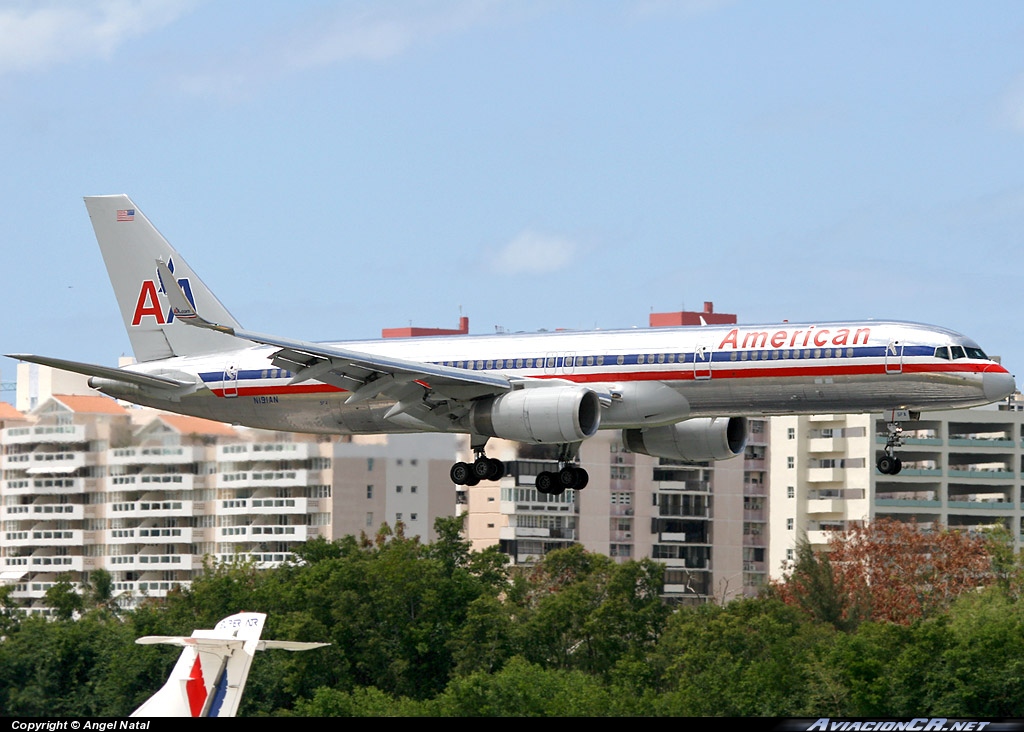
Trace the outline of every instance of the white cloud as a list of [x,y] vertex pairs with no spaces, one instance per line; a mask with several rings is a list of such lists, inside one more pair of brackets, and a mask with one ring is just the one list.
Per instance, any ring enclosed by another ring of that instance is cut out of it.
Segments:
[[484,21],[496,3],[489,0],[469,0],[468,2],[372,4],[355,13],[344,10],[322,18],[321,22],[309,27],[310,32],[292,33],[291,42],[283,60],[292,68],[299,69],[321,67],[348,60],[365,60],[380,61],[398,56],[415,46],[439,37],[465,31]]
[[1024,74],[1017,77],[1004,92],[1000,101],[1000,108],[998,114],[1001,123],[1015,132],[1024,132]]
[[169,24],[196,5],[194,0],[101,0],[92,2],[68,0],[43,0],[39,2],[8,2],[0,5],[0,74],[36,70],[82,58],[108,57],[125,41]]
[[572,241],[559,237],[528,230],[517,236],[504,247],[497,252],[493,260],[493,267],[506,274],[535,273],[550,273],[566,268],[572,261],[577,247]]
[[291,17],[289,26],[275,29],[263,39],[252,42],[243,50],[228,50],[228,57],[208,61],[204,70],[180,76],[179,83],[183,90],[194,95],[233,97],[247,94],[255,85],[291,74],[353,61],[381,62],[396,58],[436,39],[465,32],[488,22],[505,11],[506,0],[463,0],[459,2],[431,0],[415,2],[389,3],[347,3]]

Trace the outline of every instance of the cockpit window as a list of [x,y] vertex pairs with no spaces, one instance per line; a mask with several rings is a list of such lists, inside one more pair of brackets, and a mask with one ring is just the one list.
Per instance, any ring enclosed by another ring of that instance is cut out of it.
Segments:
[[965,346],[965,350],[968,358],[975,359],[984,360],[988,360],[987,356],[982,349],[974,347]]
[[962,346],[952,346],[950,347],[952,358],[955,359],[959,359],[967,357]]
[[947,346],[941,346],[936,348],[934,353],[934,357],[946,360],[949,360],[949,355]]

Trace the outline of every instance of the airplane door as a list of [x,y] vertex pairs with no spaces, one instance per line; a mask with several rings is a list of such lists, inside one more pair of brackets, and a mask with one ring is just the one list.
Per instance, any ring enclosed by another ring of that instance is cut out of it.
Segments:
[[555,352],[547,352],[544,362],[544,374],[555,375],[557,372],[556,366],[558,359],[558,354]]
[[897,374],[902,373],[903,367],[903,356],[904,346],[901,340],[891,340],[886,348],[885,363],[885,373],[890,374]]
[[238,376],[238,371],[237,366],[233,364],[229,364],[224,369],[222,381],[222,395],[226,398],[233,398],[238,396],[238,388],[237,384]]
[[713,348],[705,344],[700,344],[697,348],[694,354],[694,380],[709,380],[712,376],[712,366]]
[[575,369],[575,352],[568,352],[563,355],[562,362],[562,372],[565,374],[572,374]]

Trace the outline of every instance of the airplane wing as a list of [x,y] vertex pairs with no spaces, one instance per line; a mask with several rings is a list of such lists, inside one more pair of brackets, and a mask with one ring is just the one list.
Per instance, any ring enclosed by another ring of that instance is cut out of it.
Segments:
[[382,396],[393,399],[397,402],[388,413],[387,418],[406,412],[422,403],[422,398],[427,391],[460,402],[511,391],[515,383],[529,380],[499,374],[475,372],[457,368],[367,353],[340,347],[266,335],[208,321],[202,318],[188,300],[165,263],[157,259],[157,267],[161,282],[161,291],[167,295],[175,318],[194,326],[211,329],[278,349],[271,358],[274,365],[294,373],[291,384],[313,379],[336,386],[351,393],[346,402],[351,403]]
[[123,369],[28,354],[4,354],[10,358],[48,366],[85,375],[118,381],[145,387],[160,389],[178,389],[186,387],[195,387],[196,383],[194,379],[188,380],[165,375],[155,375]]

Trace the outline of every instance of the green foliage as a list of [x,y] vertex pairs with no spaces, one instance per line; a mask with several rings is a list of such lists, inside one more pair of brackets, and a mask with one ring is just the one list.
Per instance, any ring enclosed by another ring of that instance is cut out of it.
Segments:
[[578,547],[552,552],[533,570],[510,569],[495,548],[475,553],[461,535],[461,519],[444,519],[436,525],[438,540],[429,544],[405,537],[401,524],[370,538],[312,541],[297,551],[298,562],[264,571],[247,562],[209,563],[189,588],[119,614],[109,600],[108,575],[92,573],[85,599],[66,580],[52,588],[56,617],[22,616],[0,589],[0,711],[21,716],[126,716],[164,683],[179,649],[134,644],[141,635],[186,635],[239,611],[267,612],[266,638],[331,642],[331,646],[302,654],[269,650],[256,658],[239,713],[244,716],[673,716],[906,717],[911,716],[1024,717],[1024,604],[1020,603],[1019,558],[990,548],[996,582],[986,589],[967,592],[910,623],[865,618],[823,556],[802,553],[798,563],[799,603],[776,588],[764,597],[715,606],[673,608],[662,601],[662,565],[648,560],[619,563]]

